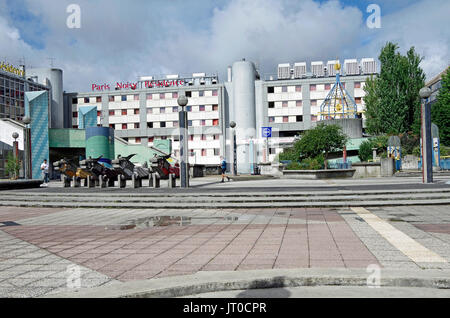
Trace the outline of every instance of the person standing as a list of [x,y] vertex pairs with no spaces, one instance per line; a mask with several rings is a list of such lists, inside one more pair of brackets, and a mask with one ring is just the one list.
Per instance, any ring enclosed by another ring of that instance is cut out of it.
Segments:
[[230,180],[230,179],[226,174],[227,165],[226,161],[222,156],[221,158],[221,164],[222,178],[222,182],[221,180],[222,184],[224,181],[225,176],[229,182]]
[[47,185],[49,181],[49,174],[48,169],[49,167],[46,159],[45,158],[42,164],[41,163],[41,168],[43,175],[44,181],[44,185]]

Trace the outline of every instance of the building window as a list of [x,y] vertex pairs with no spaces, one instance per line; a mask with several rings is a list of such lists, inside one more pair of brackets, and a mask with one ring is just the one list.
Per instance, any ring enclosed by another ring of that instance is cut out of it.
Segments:
[[140,113],[140,109],[134,109],[134,114],[137,115]]
[[121,110],[121,114],[123,115],[127,115],[127,110]]
[[201,126],[205,126],[206,124],[206,120],[201,120]]
[[203,97],[204,95],[204,91],[199,91],[199,97]]
[[185,94],[186,97],[192,97],[192,95],[191,91],[186,91]]
[[73,125],[73,129],[77,129],[78,127],[78,125]]
[[109,124],[109,128],[114,128],[114,124]]
[[140,128],[140,124],[139,123],[135,123],[134,126],[135,129],[139,129]]
[[274,87],[267,87],[267,92],[270,93],[274,93]]
[[122,129],[125,130],[127,129],[127,124],[122,124]]
[[160,93],[160,99],[165,99],[165,93]]
[[[72,104],[78,104],[78,99],[76,98],[72,98]],[[3,93],[0,94],[3,95]]]
[[311,100],[311,106],[317,106],[317,100]]
[[218,107],[219,109],[218,105],[213,105],[212,110],[214,111],[218,111]]
[[187,112],[191,112],[192,110],[192,106],[186,106],[186,110]]
[[194,135],[189,135],[189,141],[193,141],[194,139]]
[[361,82],[355,82],[354,84],[354,88],[361,88]]
[[100,117],[101,117],[102,114],[101,111],[97,111],[97,116]]
[[109,102],[114,102],[114,96],[108,96]]
[[219,124],[219,119],[213,119],[213,126],[218,126]]
[[201,140],[204,141],[206,141],[206,135],[202,134],[201,136]]
[[84,99],[84,103],[89,103],[90,102],[88,97],[85,97]]
[[296,103],[296,107],[302,107],[302,100],[297,100]]
[[205,105],[200,105],[199,107],[199,111],[205,111]]
[[136,143],[141,143],[141,138],[140,137],[136,137],[135,140]]
[[127,100],[127,96],[126,95],[122,95],[121,97],[121,101],[126,101]]
[[172,107],[172,112],[174,113],[178,112],[178,107]]
[[154,141],[154,137],[149,137],[148,140],[148,142],[152,143]]
[[219,140],[219,138],[220,138],[218,134],[214,134],[213,137],[214,140]]
[[274,102],[269,102],[268,104],[268,108],[274,108],[275,106]]
[[165,113],[165,108],[164,107],[160,107],[160,112],[161,114]]
[[150,93],[151,94],[147,94],[146,97],[147,100],[152,100],[152,94]]
[[96,97],[96,101],[97,103],[101,103],[102,101],[102,100],[101,96],[97,96],[99,97]]
[[288,87],[286,86],[282,86],[282,92],[284,93],[288,91]]
[[330,90],[331,88],[331,84],[325,84],[325,90]]
[[201,155],[203,156],[207,156],[207,150],[206,149],[202,149],[201,151]]
[[287,101],[283,101],[282,103],[282,107],[288,107],[288,102]]
[[295,91],[297,92],[301,92],[302,90],[301,91],[301,87],[302,86],[298,85],[296,86],[295,87]]
[[174,99],[178,98],[178,93],[177,92],[173,92],[172,94],[172,98]]
[[213,90],[212,92],[212,96],[218,96],[218,90]]
[[178,121],[174,121],[173,123],[173,127],[178,127],[179,125]]
[[188,120],[188,127],[191,127],[192,125],[192,120]]
[[109,110],[109,114],[110,116],[114,116],[115,115],[115,111],[113,110]]
[[296,122],[302,122],[303,120],[303,116],[299,115],[297,116],[296,117]]
[[147,128],[153,128],[153,122],[148,122],[147,124]]
[[214,156],[219,156],[220,154],[220,149],[219,148],[215,148],[214,151]]
[[135,94],[134,96],[134,100],[137,101],[139,100],[139,94]]
[[269,117],[269,122],[274,122],[274,117]]
[[288,123],[289,121],[289,117],[287,116],[283,116],[283,123]]
[[166,126],[166,122],[162,122],[164,121],[160,122],[160,126],[161,128],[165,128]]
[[316,84],[310,84],[310,91],[316,91]]
[[78,112],[73,112],[73,117],[76,118],[78,117]]

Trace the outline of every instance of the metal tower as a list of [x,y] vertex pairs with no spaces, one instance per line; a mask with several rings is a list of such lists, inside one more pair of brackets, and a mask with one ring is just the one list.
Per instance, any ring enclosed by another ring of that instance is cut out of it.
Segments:
[[341,66],[338,62],[334,66],[336,73],[336,81],[334,85],[321,105],[320,110],[321,120],[333,119],[350,118],[357,118],[357,106],[352,96],[347,92],[345,88],[340,81],[340,72]]

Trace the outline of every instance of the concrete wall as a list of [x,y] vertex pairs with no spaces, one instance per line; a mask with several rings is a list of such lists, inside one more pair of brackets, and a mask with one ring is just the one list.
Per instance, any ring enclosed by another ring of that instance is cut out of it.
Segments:
[[362,138],[362,119],[344,118],[343,119],[325,120],[323,122],[328,125],[332,125],[332,124],[340,126],[345,134],[350,138]]
[[417,157],[412,155],[407,155],[402,158],[402,170],[419,170],[419,159],[421,159]]
[[381,177],[381,164],[379,163],[369,163],[366,162],[362,163],[358,163],[352,164],[352,168],[355,169],[355,173],[352,178],[362,178],[377,177]]

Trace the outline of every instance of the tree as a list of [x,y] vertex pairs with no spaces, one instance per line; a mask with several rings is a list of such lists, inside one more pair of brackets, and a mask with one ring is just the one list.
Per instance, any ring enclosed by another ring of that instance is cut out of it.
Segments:
[[436,124],[439,129],[440,141],[442,145],[450,146],[450,68],[448,68],[446,73],[442,77],[442,86],[439,91],[436,102],[432,105],[431,110],[431,114],[432,122]]
[[20,168],[20,163],[19,159],[14,156],[12,152],[10,152],[7,157],[6,170],[6,171],[9,175],[11,179],[17,179],[19,174]]
[[370,134],[377,135],[388,133],[393,134],[405,133],[412,130],[418,133],[420,125],[420,103],[419,90],[424,86],[425,76],[423,70],[419,67],[422,57],[415,53],[414,47],[411,47],[405,57],[397,52],[398,46],[393,43],[389,42],[382,48],[379,58],[381,64],[381,68],[379,76],[375,78],[368,78],[364,90],[366,94],[364,100],[366,106],[367,130]]
[[323,123],[320,123],[313,129],[306,131],[303,135],[301,139],[294,144],[294,151],[302,158],[315,158],[324,153],[325,165],[325,169],[327,169],[327,159],[330,152],[338,151],[344,147],[348,139],[348,137],[342,132],[342,128],[337,125],[327,125]]

